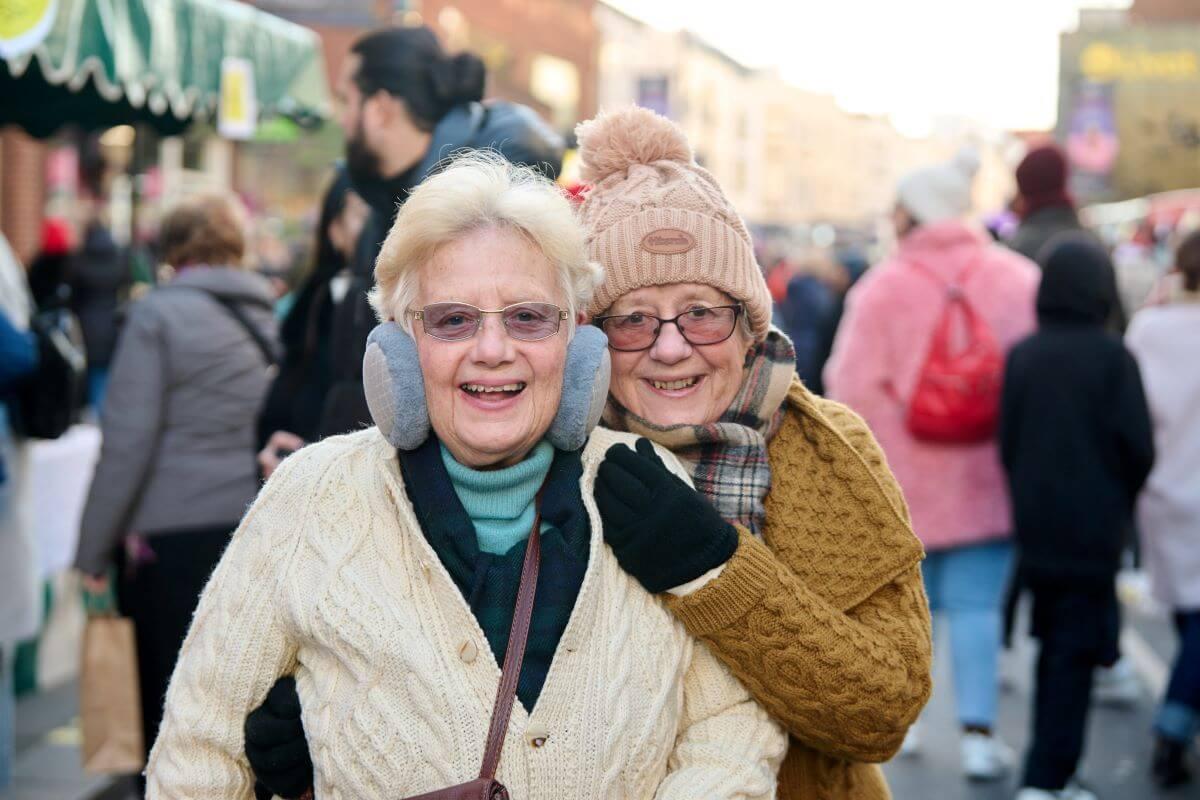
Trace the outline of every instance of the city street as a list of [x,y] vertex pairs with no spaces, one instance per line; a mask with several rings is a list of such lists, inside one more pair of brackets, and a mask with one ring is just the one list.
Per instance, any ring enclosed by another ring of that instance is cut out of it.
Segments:
[[145,795],[245,799],[253,791],[377,800],[414,796],[471,776],[511,785],[515,800],[730,800],[1200,800],[1200,358],[1200,0],[739,2],[673,0],[0,0],[0,800],[141,800]]
[[[1165,680],[1175,642],[1166,619],[1148,613],[1128,612],[1122,652],[1135,664],[1144,687],[1143,698],[1132,708],[1095,707],[1091,715],[1087,751],[1081,772],[1082,779],[1104,800],[1170,800],[1200,797],[1200,791],[1194,785],[1169,792],[1158,790],[1150,779],[1151,725],[1155,707],[1152,695],[1157,695]],[[938,647],[935,674],[935,694],[921,721],[923,746],[918,757],[901,757],[884,767],[896,800],[1009,800],[1016,792],[1020,769],[1010,780],[993,783],[969,783],[961,776],[947,648]],[[1004,688],[1000,703],[1000,733],[1022,759],[1029,738],[1031,679],[1037,644],[1023,637],[1017,647],[1005,656],[1002,668]]]
[[[1154,711],[1153,696],[1164,681],[1175,641],[1165,619],[1146,612],[1128,612],[1124,651],[1137,668],[1145,688],[1142,699],[1132,708],[1098,707],[1092,714],[1088,752],[1081,775],[1106,800],[1181,800],[1200,796],[1195,786],[1168,792],[1156,790],[1148,775],[1151,739],[1148,733]],[[20,708],[16,783],[10,791],[0,793],[1,800],[126,800],[110,780],[82,774],[79,762],[75,683],[24,701]],[[936,693],[922,720],[923,747],[918,757],[901,757],[884,767],[896,800],[1007,800],[1014,795],[1016,779],[988,784],[971,784],[961,778],[945,648],[940,648],[935,674]],[[1000,727],[1003,737],[1022,754],[1027,742],[1029,721],[1030,673],[1036,646],[1024,638],[1015,651],[1006,656],[1003,669],[1006,687],[1001,699]]]

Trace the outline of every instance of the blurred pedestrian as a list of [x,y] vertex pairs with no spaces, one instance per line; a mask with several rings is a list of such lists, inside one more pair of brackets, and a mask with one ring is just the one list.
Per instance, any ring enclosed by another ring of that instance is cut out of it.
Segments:
[[[986,232],[964,220],[971,209],[972,181],[979,161],[966,151],[951,162],[919,170],[900,180],[894,222],[899,239],[895,255],[867,272],[847,296],[845,314],[824,374],[828,397],[845,403],[864,417],[880,444],[909,504],[915,532],[928,550],[923,572],[932,612],[947,615],[958,717],[962,730],[961,755],[964,774],[973,779],[998,779],[1009,770],[1015,756],[994,732],[998,691],[997,668],[1002,626],[1002,602],[1009,579],[1011,559],[1011,516],[995,440],[987,434],[953,442],[936,441],[909,425],[910,408],[950,304],[961,299],[970,307],[983,335],[998,348],[995,393],[983,400],[998,405],[999,355],[1033,329],[1037,269],[1026,259],[992,243]],[[919,740],[911,734],[905,751],[915,752]]]
[[166,687],[200,592],[259,485],[254,460],[255,422],[268,382],[268,364],[276,335],[268,283],[242,268],[246,238],[241,208],[216,195],[183,202],[168,214],[161,228],[161,249],[166,262],[177,271],[173,281],[152,291],[133,306],[114,359],[108,399],[101,414],[102,450],[84,509],[75,563],[90,593],[101,594],[110,590],[109,571],[115,565],[123,566],[116,588],[121,611],[135,621],[145,742],[154,742]]
[[380,246],[399,208],[414,188],[442,165],[447,157],[466,148],[492,148],[511,161],[536,167],[553,179],[561,167],[564,143],[530,108],[506,102],[481,103],[486,75],[483,62],[471,53],[446,54],[430,27],[421,26],[375,30],[356,41],[345,59],[335,87],[341,106],[341,123],[346,139],[346,166],[354,189],[373,209],[357,245],[345,300],[336,305],[332,326],[331,361],[333,373],[323,405],[319,436],[340,433],[372,424],[362,387],[361,365],[367,337],[377,321],[365,297],[373,282],[373,271]]
[[1144,553],[1157,599],[1173,611],[1180,644],[1166,692],[1154,726],[1157,737],[1153,767],[1158,782],[1167,787],[1190,781],[1189,755],[1200,728],[1200,413],[1200,365],[1195,346],[1200,339],[1200,231],[1189,235],[1178,247],[1175,267],[1181,278],[1165,304],[1144,309],[1133,318],[1126,341],[1141,367],[1152,416],[1158,457],[1138,504],[1137,515]]
[[865,256],[856,248],[847,248],[836,253],[835,261],[842,274],[841,280],[837,282],[832,306],[824,317],[819,328],[814,358],[813,382],[807,387],[816,394],[825,396],[824,369],[831,356],[834,342],[844,314],[846,297],[851,289],[865,273],[869,265]]
[[[1065,153],[1055,144],[1051,143],[1031,149],[1016,168],[1018,195],[1013,206],[1020,220],[1016,231],[1008,242],[1009,246],[1040,265],[1042,251],[1057,234],[1074,231],[1090,236],[1079,220],[1074,201],[1068,190],[1069,167]],[[1118,290],[1115,271],[1110,265],[1107,279],[1111,298],[1108,325],[1115,332],[1123,332],[1127,323],[1127,318]]]
[[32,303],[23,268],[10,248],[5,237],[0,233],[0,793],[10,784],[15,750],[15,690],[14,661],[17,643],[36,634],[40,621],[41,609],[31,517],[24,442],[14,435],[7,396],[16,382],[33,370],[37,362],[36,346],[27,330]]
[[1016,169],[1017,196],[1012,207],[1020,220],[1017,229],[1008,242],[1010,246],[1031,260],[1036,261],[1045,245],[1058,234],[1069,231],[1082,231],[1083,227],[1076,212],[1074,202],[1067,188],[1069,169],[1065,154],[1056,144],[1050,143],[1033,148],[1026,154]]
[[281,326],[280,334],[283,351],[280,369],[272,383],[258,421],[258,462],[264,477],[270,477],[283,455],[316,440],[325,398],[332,380],[331,335],[333,308],[343,299],[350,280],[348,269],[369,210],[364,202],[351,187],[348,174],[340,167],[324,195],[315,233],[316,239],[310,267]]
[[808,388],[819,382],[816,376],[823,365],[819,363],[822,330],[829,315],[833,313],[835,306],[835,293],[824,277],[810,270],[804,270],[792,276],[786,286],[786,296],[779,306],[784,331],[792,342],[796,353],[796,372]]
[[130,268],[127,250],[118,246],[110,230],[98,216],[94,216],[85,226],[80,247],[70,256],[67,279],[70,289],[70,307],[79,319],[87,357],[88,375],[88,404],[98,410],[102,408],[111,364],[119,333],[121,304],[131,282]]
[[68,307],[70,300],[70,288],[68,284],[70,255],[73,249],[71,228],[66,221],[60,218],[48,218],[43,222],[40,250],[31,263],[29,270],[29,284],[37,309]]
[[1120,625],[1115,581],[1131,523],[1133,507],[1153,463],[1155,449],[1138,366],[1117,336],[1105,330],[1111,304],[1107,276],[1112,267],[1107,253],[1090,237],[1066,232],[1051,240],[1043,252],[1043,274],[1037,297],[1038,331],[1019,343],[1008,356],[1004,382],[1000,440],[1013,506],[1017,554],[1016,583],[1032,594],[1032,635],[1040,641],[1036,673],[1032,737],[1018,800],[1096,800],[1074,777],[1083,754],[1094,669],[1116,663]]

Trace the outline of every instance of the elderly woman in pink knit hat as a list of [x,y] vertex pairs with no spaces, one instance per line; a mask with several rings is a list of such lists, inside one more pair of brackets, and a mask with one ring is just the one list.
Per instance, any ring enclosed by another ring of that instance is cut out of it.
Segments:
[[[848,294],[846,311],[824,374],[830,396],[848,404],[864,417],[879,440],[911,509],[914,529],[929,552],[923,569],[931,608],[948,616],[958,716],[962,729],[961,754],[964,773],[972,779],[999,779],[1010,769],[1014,755],[993,733],[997,703],[997,663],[1002,631],[1002,605],[1011,566],[1011,513],[993,429],[1004,353],[1034,328],[1034,299],[1039,277],[1032,262],[989,241],[985,231],[966,222],[977,161],[967,152],[951,161],[919,170],[901,179],[894,215],[898,244],[892,257],[870,270]],[[975,429],[941,436],[912,412],[933,354],[939,351],[944,321],[968,323],[954,328],[956,335],[966,333],[995,369],[983,381],[990,387],[991,416],[976,419]]]
[[[892,757],[930,694],[929,616],[918,570],[923,551],[911,530],[904,500],[869,430],[848,407],[815,396],[797,379],[792,343],[771,325],[771,300],[746,227],[712,176],[696,164],[685,136],[673,123],[644,109],[628,109],[583,124],[578,132],[585,179],[594,185],[581,207],[591,255],[606,272],[588,310],[608,337],[613,369],[605,425],[644,437],[635,448],[613,446],[600,467],[595,494],[609,543],[622,567],[650,591],[662,595],[675,615],[724,662],[790,735],[790,751],[779,775],[779,797],[870,800],[891,796],[876,763]],[[687,468],[699,495],[673,494],[675,479],[659,464],[647,439],[670,450]],[[711,503],[729,526],[698,525],[696,508]]]

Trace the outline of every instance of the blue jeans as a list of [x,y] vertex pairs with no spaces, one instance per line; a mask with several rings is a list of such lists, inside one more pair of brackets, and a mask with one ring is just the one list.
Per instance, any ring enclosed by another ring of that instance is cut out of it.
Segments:
[[1167,689],[1166,696],[1155,721],[1155,729],[1162,737],[1185,743],[1190,742],[1200,731],[1200,610],[1175,612],[1175,623],[1180,639],[1178,652]]
[[997,663],[1001,642],[1003,607],[1013,559],[1013,547],[1007,540],[929,552],[922,568],[923,575],[932,613],[944,612],[948,620],[954,685],[958,718],[962,725],[991,728],[995,723],[998,693]]
[[89,367],[87,371],[87,402],[98,413],[102,410],[104,398],[106,393],[109,375],[109,367]]

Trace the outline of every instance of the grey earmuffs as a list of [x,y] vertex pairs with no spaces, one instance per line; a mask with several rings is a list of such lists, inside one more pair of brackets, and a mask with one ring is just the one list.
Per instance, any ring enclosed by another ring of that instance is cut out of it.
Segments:
[[[366,398],[373,419],[391,445],[406,451],[418,448],[429,436],[430,424],[423,379],[414,340],[394,320],[378,325],[369,335],[363,363],[363,379]],[[559,409],[546,435],[547,440],[557,449],[572,451],[582,447],[601,417],[608,395],[611,365],[607,339],[602,331],[594,326],[584,325],[577,328],[568,348]]]

